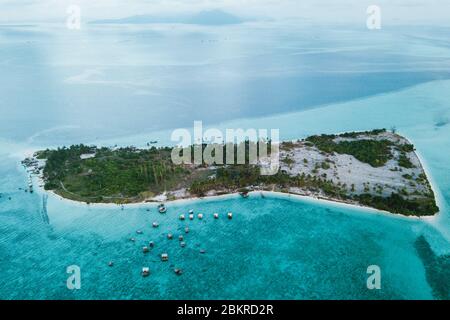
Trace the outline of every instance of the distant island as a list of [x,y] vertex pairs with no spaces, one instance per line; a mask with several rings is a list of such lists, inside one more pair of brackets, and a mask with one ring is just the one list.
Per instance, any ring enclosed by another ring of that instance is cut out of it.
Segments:
[[307,196],[369,207],[409,216],[431,216],[439,211],[432,188],[413,146],[406,138],[384,129],[378,129],[373,131],[344,133],[335,135],[316,135],[300,140],[280,142],[280,167],[276,175],[261,176],[259,164],[223,165],[190,164],[176,165],[171,161],[171,147],[138,149],[134,147],[113,148],[79,145],[35,152],[34,158],[28,158],[23,161],[24,166],[42,179],[42,186],[65,198],[88,203],[114,203],[121,204],[143,202],[162,201],[236,193],[246,196],[251,191],[274,191]]
[[171,15],[167,16],[159,15],[138,15],[116,19],[112,19],[96,20],[89,23],[93,24],[141,24],[164,23],[174,23],[187,24],[213,26],[239,24],[245,21],[243,19],[232,14],[218,9],[213,10],[207,10],[189,15]]

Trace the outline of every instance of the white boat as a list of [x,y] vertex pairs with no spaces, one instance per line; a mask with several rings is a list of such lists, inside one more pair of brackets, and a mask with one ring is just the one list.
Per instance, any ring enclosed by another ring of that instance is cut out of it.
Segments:
[[194,210],[192,209],[190,209],[189,212],[189,214],[193,214]]
[[173,239],[173,235],[170,233],[168,233],[167,237],[169,240]]
[[201,219],[199,220],[203,219],[203,214],[199,213],[198,215],[198,219]]
[[233,215],[230,211],[227,215],[228,219],[232,219]]
[[148,253],[149,252],[149,248],[146,246],[145,246],[142,248],[143,252],[144,253]]
[[180,220],[185,220],[185,218],[184,214],[181,214],[179,217]]
[[158,222],[153,222],[152,225],[155,229],[156,228],[159,226]]
[[168,261],[168,254],[167,253],[163,253],[162,255],[161,253],[161,260],[164,261]]
[[217,219],[219,218],[219,214],[218,213],[214,213],[214,218]]
[[190,231],[188,227],[185,227],[184,231],[185,229],[185,233],[189,233],[189,231]]
[[142,276],[145,277],[149,276],[150,272],[150,269],[147,267],[143,267],[141,273]]
[[194,215],[193,214],[189,214],[189,219],[192,220],[194,219]]
[[167,210],[164,204],[162,203],[161,202],[158,206],[158,211],[161,213],[165,213]]

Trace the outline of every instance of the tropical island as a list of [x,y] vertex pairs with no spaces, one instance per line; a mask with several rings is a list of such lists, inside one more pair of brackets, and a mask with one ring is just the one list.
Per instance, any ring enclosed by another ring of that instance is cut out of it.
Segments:
[[[413,145],[403,136],[383,129],[361,132],[352,132],[334,135],[316,135],[300,140],[280,142],[279,147],[280,167],[274,175],[260,175],[260,163],[227,165],[189,164],[174,164],[171,158],[172,148],[150,146],[144,150],[133,147],[113,148],[79,145],[35,152],[34,157],[23,160],[24,167],[42,179],[42,187],[68,199],[89,203],[115,203],[119,204],[162,201],[227,194],[239,192],[246,196],[249,191],[273,191],[307,196],[369,207],[409,216],[431,216],[439,211],[432,188]],[[246,151],[252,142],[246,141]]]

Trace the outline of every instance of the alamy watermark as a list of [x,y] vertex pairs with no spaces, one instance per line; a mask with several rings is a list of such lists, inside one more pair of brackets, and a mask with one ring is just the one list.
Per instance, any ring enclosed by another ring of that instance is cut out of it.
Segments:
[[369,274],[366,285],[369,290],[377,289],[381,289],[381,268],[377,265],[369,265],[367,269],[367,274]]
[[270,132],[266,129],[226,129],[224,134],[220,129],[214,128],[209,128],[203,132],[203,126],[201,121],[194,121],[193,134],[188,129],[177,129],[172,132],[171,140],[179,144],[173,148],[171,156],[173,163],[178,165],[182,164],[207,165],[222,165],[247,164],[260,166],[260,175],[274,175],[278,172],[279,166],[279,129],[271,129]]
[[81,10],[80,6],[76,5],[71,5],[67,8],[66,12],[68,16],[66,20],[66,27],[70,30],[80,30],[81,28]]
[[377,30],[381,29],[381,8],[377,5],[371,5],[367,8],[366,12],[368,16],[366,21],[366,25],[369,30]]
[[66,284],[67,288],[70,290],[79,290],[81,287],[81,270],[79,266],[77,265],[71,265],[66,268],[66,273],[70,275],[67,279]]

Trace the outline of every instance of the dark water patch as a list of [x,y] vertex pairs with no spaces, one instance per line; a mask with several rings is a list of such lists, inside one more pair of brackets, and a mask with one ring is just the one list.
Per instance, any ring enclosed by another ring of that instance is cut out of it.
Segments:
[[423,236],[419,236],[415,243],[416,250],[424,265],[426,272],[426,277],[428,282],[432,289],[433,294],[437,299],[450,300],[450,255],[439,256],[434,253],[429,244]]
[[439,120],[435,123],[435,127],[438,128],[443,127],[449,124],[450,120],[447,118]]

